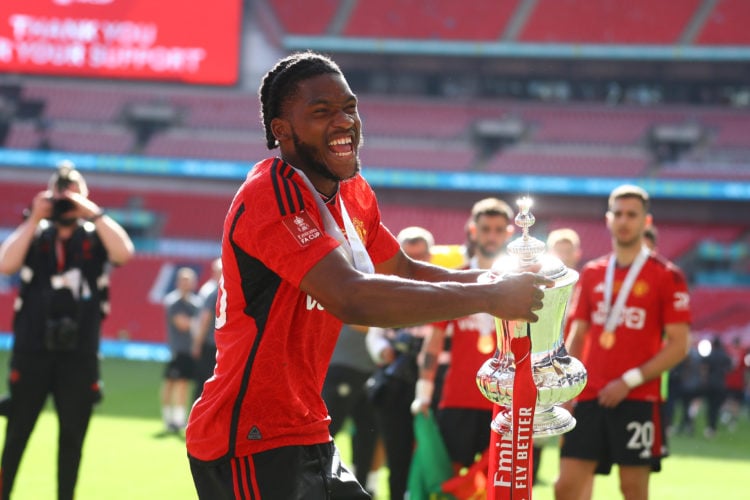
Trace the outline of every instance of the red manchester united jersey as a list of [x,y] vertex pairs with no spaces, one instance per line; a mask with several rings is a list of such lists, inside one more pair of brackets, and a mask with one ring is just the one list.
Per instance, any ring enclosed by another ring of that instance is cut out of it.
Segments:
[[477,373],[483,364],[494,355],[496,347],[496,332],[493,318],[490,314],[480,313],[445,322],[437,323],[436,327],[446,329],[446,336],[451,336],[451,360],[443,384],[439,408],[456,408],[489,410],[493,409],[493,403],[483,396],[477,386],[476,379]]
[[[655,355],[662,347],[664,326],[673,323],[689,323],[691,319],[687,284],[683,274],[675,265],[658,255],[651,254],[638,275],[617,322],[614,345],[607,350],[599,341],[606,319],[607,308],[604,303],[605,275],[609,257],[604,257],[589,263],[583,268],[572,299],[571,309],[573,318],[588,321],[589,325],[581,360],[588,370],[588,381],[578,400],[596,399],[598,392],[610,381],[620,377],[628,369],[639,366]],[[632,389],[626,399],[656,401],[660,399],[660,378],[656,378]],[[629,269],[615,267],[612,301],[615,300]]]
[[[256,164],[233,199],[224,224],[222,242],[223,280],[219,289],[216,324],[217,361],[213,377],[206,382],[202,395],[192,409],[186,434],[188,451],[194,458],[205,460],[247,455],[282,446],[315,444],[329,441],[329,417],[320,392],[341,325],[339,320],[324,310],[316,300],[299,289],[300,282],[308,271],[339,244],[324,232],[322,219],[313,194],[293,168],[276,157]],[[354,227],[375,264],[391,258],[399,250],[398,242],[380,222],[380,214],[374,194],[364,179],[358,175],[340,184],[339,193],[328,205],[334,218],[344,232],[339,203],[342,197]]]

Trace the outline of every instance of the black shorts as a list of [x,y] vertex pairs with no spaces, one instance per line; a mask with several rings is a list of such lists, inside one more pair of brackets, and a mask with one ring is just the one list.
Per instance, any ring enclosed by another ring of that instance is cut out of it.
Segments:
[[341,463],[339,453],[332,442],[318,445],[281,447],[249,456],[211,462],[205,462],[189,457],[192,476],[200,500],[256,499],[271,500],[319,500],[328,499],[367,500],[371,498],[358,482],[353,474]]
[[443,408],[438,411],[437,422],[447,450],[452,461],[468,467],[475,462],[477,454],[483,453],[489,446],[492,416],[492,410],[484,410],[457,408]]
[[167,363],[164,374],[164,378],[172,380],[179,379],[192,379],[195,371],[195,362],[191,355],[183,353],[178,353]]
[[728,389],[727,392],[727,398],[728,400],[732,400],[740,403],[744,402],[745,396],[745,392],[741,389]]
[[661,460],[666,454],[666,443],[660,416],[660,403],[625,400],[613,409],[602,407],[594,400],[577,403],[574,413],[577,422],[574,429],[563,435],[561,451],[561,457],[597,461],[596,474],[609,474],[612,464],[628,466],[649,466],[655,472],[661,471]]

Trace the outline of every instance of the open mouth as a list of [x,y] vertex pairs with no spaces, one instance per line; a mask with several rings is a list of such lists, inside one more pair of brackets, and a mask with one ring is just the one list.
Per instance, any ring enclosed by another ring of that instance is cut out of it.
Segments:
[[329,150],[335,155],[339,157],[346,157],[352,155],[354,151],[353,141],[351,136],[345,136],[347,137],[342,137],[332,140],[328,143]]

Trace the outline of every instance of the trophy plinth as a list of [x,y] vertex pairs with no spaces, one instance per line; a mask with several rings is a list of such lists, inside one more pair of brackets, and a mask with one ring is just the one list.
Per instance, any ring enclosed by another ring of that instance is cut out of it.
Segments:
[[563,332],[566,308],[574,286],[578,279],[578,272],[568,268],[557,258],[545,253],[546,244],[529,235],[529,229],[535,222],[534,216],[529,212],[532,200],[524,198],[518,201],[519,213],[515,220],[516,224],[523,229],[523,235],[508,245],[508,257],[497,262],[493,269],[481,277],[480,281],[495,280],[503,273],[523,271],[531,267],[540,269],[534,271],[554,281],[554,287],[544,289],[543,307],[538,313],[539,320],[535,323],[495,319],[497,337],[498,355],[484,363],[477,374],[477,385],[484,396],[494,403],[504,407],[492,423],[493,430],[502,434],[512,431],[511,409],[515,368],[514,358],[510,348],[510,339],[531,334],[531,358],[533,379],[538,391],[533,427],[533,437],[558,435],[571,430],[575,425],[575,420],[566,409],[555,406],[575,398],[582,390],[587,380],[586,370],[580,361],[568,355],[563,342]]

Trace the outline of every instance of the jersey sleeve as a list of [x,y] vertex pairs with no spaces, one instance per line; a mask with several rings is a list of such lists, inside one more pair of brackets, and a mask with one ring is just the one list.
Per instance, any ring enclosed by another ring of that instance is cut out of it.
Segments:
[[691,323],[690,300],[687,282],[685,277],[681,270],[670,263],[666,269],[665,275],[663,279],[666,286],[662,287],[663,293],[662,300],[664,304],[664,324],[677,323]]
[[579,279],[575,286],[571,300],[570,309],[570,320],[577,320],[590,321],[591,315],[591,304],[589,296],[587,292],[590,288],[588,282],[590,280],[591,272],[586,268],[585,268],[581,271]]
[[236,212],[235,217],[228,219],[225,231],[229,230],[232,244],[240,247],[249,257],[258,259],[267,267],[297,288],[308,271],[326,255],[340,244],[325,233],[317,205],[310,191],[288,165],[277,159],[270,168],[262,169],[250,177],[234,201],[232,210]]
[[429,324],[434,328],[438,328],[445,331],[448,329],[449,324],[453,322],[455,320],[445,320],[437,322]]
[[368,251],[374,264],[378,264],[386,261],[394,256],[399,251],[400,247],[397,240],[387,228],[380,222],[377,226],[376,233],[371,244],[367,248]]

